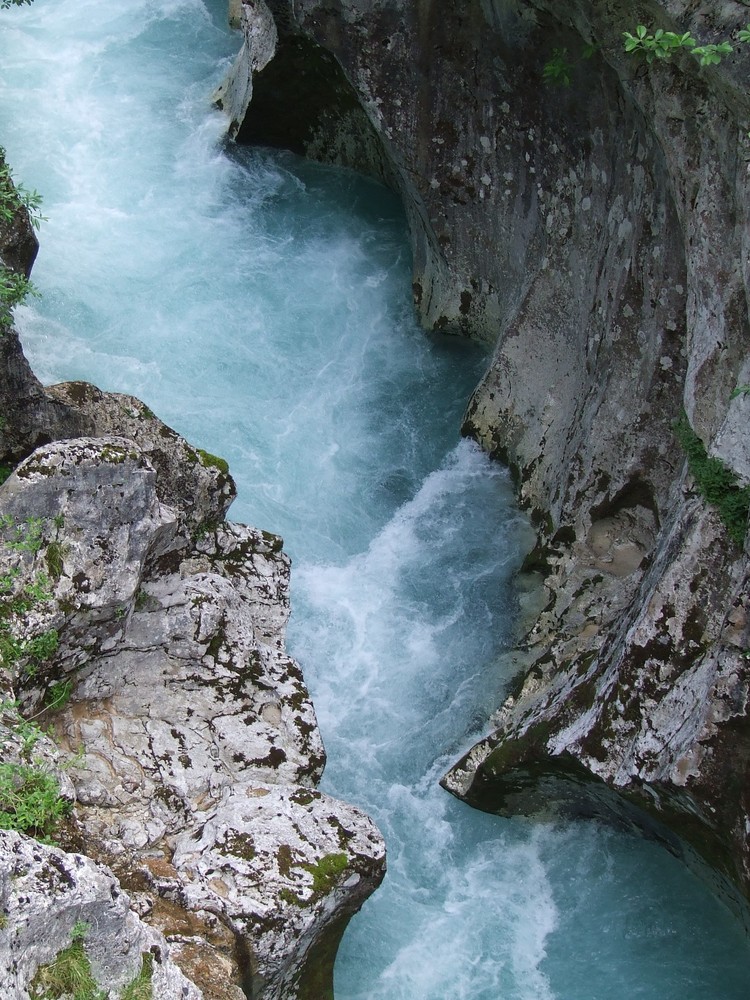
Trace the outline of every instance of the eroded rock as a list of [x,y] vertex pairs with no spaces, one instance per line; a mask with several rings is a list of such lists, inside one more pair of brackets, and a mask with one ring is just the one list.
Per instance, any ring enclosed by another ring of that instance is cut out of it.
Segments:
[[[140,914],[180,943],[175,957],[200,978],[205,997],[233,998],[243,985],[259,998],[307,996],[308,983],[330,981],[337,934],[384,875],[383,841],[366,816],[313,790],[326,760],[314,712],[299,666],[285,652],[284,633],[288,615],[289,562],[278,536],[222,521],[234,485],[216,461],[206,461],[130,397],[104,397],[95,390],[75,384],[54,390],[59,397],[81,400],[91,427],[121,434],[60,441],[35,450],[0,487],[0,541],[15,603],[5,620],[16,645],[8,696],[18,693],[24,713],[53,725],[58,750],[51,749],[50,773],[64,775],[65,793],[76,801],[71,838],[99,861],[114,863]],[[264,848],[244,875],[231,847],[255,837]],[[304,880],[335,854],[335,868],[308,893]],[[31,655],[33,637],[54,636],[42,655]],[[277,857],[292,845],[294,863],[279,869]],[[219,882],[233,886],[228,903]]]
[[0,931],[0,993],[9,1000],[29,1000],[29,987],[39,967],[53,963],[70,945],[75,933],[81,933],[93,975],[99,987],[118,996],[141,972],[144,954],[151,958],[153,995],[169,1000],[201,1000],[202,994],[181,972],[172,959],[169,946],[163,936],[140,920],[130,907],[130,901],[111,872],[81,854],[70,854],[14,832],[2,830],[0,834],[0,907],[3,925]]

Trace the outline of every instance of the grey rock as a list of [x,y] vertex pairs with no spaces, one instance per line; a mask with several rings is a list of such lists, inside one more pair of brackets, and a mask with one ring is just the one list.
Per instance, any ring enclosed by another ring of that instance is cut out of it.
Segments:
[[[130,397],[102,397],[97,390],[76,385],[55,388],[58,396],[79,401],[91,425],[103,435],[52,443],[34,451],[0,487],[0,543],[15,595],[36,587],[37,598],[5,619],[19,643],[55,631],[56,647],[40,663],[22,655],[14,665],[7,693],[20,699],[24,713],[54,727],[54,739],[37,762],[60,780],[63,793],[76,803],[72,836],[97,860],[115,865],[139,912],[180,944],[175,954],[209,999],[233,997],[249,974],[235,955],[253,953],[254,996],[293,996],[290,984],[315,964],[317,982],[332,978],[331,924],[338,932],[384,875],[384,847],[371,822],[352,808],[313,791],[326,761],[314,711],[299,667],[285,652],[284,634],[289,612],[289,563],[278,536],[222,521],[234,487],[225,472],[198,454]],[[194,847],[206,829],[224,846],[251,832],[235,805],[260,789],[279,807],[262,813],[263,860],[253,867],[255,883],[264,883],[263,908],[276,916],[261,926],[244,894],[259,891],[240,879],[230,907],[217,908],[211,860],[201,861]],[[337,835],[344,844],[336,858],[336,877],[319,887],[314,902],[300,890],[299,870],[273,868],[269,859],[292,843],[300,870],[315,870]],[[68,702],[52,713],[45,706],[63,681],[72,688]],[[12,718],[8,723],[4,760],[14,759]],[[306,805],[321,802],[325,817],[310,822]],[[306,829],[306,840],[292,841],[298,829]],[[113,429],[134,437],[104,435]]]
[[161,934],[143,923],[130,908],[129,900],[112,873],[81,854],[71,854],[11,831],[0,831],[0,908],[4,914],[0,945],[0,992],[6,1000],[29,1000],[29,988],[39,968],[52,963],[70,945],[75,928],[85,925],[84,945],[96,983],[109,995],[120,996],[122,991],[140,972],[144,953],[152,955],[152,984],[155,995],[170,1000],[202,1000],[202,994],[181,972],[172,960],[169,946]]

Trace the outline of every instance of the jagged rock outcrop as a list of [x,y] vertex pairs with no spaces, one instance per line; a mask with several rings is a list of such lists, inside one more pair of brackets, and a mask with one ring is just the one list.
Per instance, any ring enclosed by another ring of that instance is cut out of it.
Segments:
[[[283,86],[286,53],[308,48],[311,66],[321,67],[320,47],[336,60],[336,89],[343,74],[370,127],[352,130],[322,85],[313,125],[286,143],[309,154],[355,166],[358,156],[401,193],[413,243],[415,305],[425,325],[468,334],[493,346],[492,361],[468,408],[464,430],[515,469],[522,503],[532,509],[540,540],[527,565],[544,573],[548,605],[517,653],[527,670],[493,721],[497,729],[445,777],[446,787],[484,809],[527,810],[552,797],[579,811],[626,815],[713,866],[719,890],[750,892],[750,767],[747,497],[737,493],[750,482],[750,395],[733,390],[750,382],[749,258],[750,46],[737,41],[749,11],[740,3],[650,2],[640,5],[589,0],[380,0],[267,0],[281,36],[278,54],[254,80],[255,95],[237,135],[274,142],[264,123],[296,103],[299,71]],[[705,497],[699,469],[689,471],[673,428],[683,412],[702,443],[735,479],[739,513],[729,532]],[[730,38],[736,52],[705,68],[685,50],[653,63],[623,50],[623,33],[637,21],[713,43]],[[555,59],[569,78],[569,87],[544,81],[544,66]],[[247,25],[263,2],[256,0],[242,10]]]
[[319,999],[331,995],[335,952],[347,921],[384,877],[385,853],[382,838],[368,816],[316,790],[326,757],[301,670],[285,651],[290,565],[278,536],[225,521],[236,490],[223,460],[191,446],[134,397],[104,393],[82,382],[43,388],[28,367],[15,332],[5,324],[0,331],[0,463],[0,667],[0,808],[4,822],[35,836],[55,834],[73,853],[45,846],[23,833],[0,832],[0,993],[9,1000],[27,1000],[41,966],[54,965],[86,930],[84,945],[96,981],[114,1000],[139,973],[147,955],[154,994],[169,1000]]
[[[14,668],[23,715],[52,723],[58,747],[69,754],[67,773],[74,786],[76,837],[92,856],[113,866],[145,917],[181,943],[175,954],[195,975],[194,948],[219,954],[197,981],[205,997],[240,997],[239,987],[258,997],[318,996],[332,973],[332,939],[383,877],[384,851],[380,836],[365,815],[312,789],[323,771],[324,753],[311,703],[299,667],[284,651],[289,565],[278,537],[222,521],[234,487],[220,460],[195,451],[131,397],[110,396],[77,384],[55,389],[58,398],[78,399],[95,429],[111,431],[119,419],[124,436],[84,437],[43,446],[18,466],[0,489],[5,568],[12,581],[12,595],[31,594],[42,578],[46,590],[7,620],[9,632],[20,641],[55,634],[54,650],[42,658],[21,654]],[[54,712],[44,712],[64,683],[70,687],[69,701]],[[192,933],[175,930],[194,913]],[[226,980],[215,971],[227,964]]]
[[[85,418],[50,398],[32,372],[19,344],[17,334],[10,324],[0,317],[0,427],[0,462],[7,460],[16,461],[25,456],[39,444],[86,432]],[[20,210],[0,215],[0,266],[25,277],[29,276],[38,251],[38,242],[27,211]],[[0,154],[0,166],[5,167],[5,161]],[[11,186],[11,181],[7,178],[4,183]]]

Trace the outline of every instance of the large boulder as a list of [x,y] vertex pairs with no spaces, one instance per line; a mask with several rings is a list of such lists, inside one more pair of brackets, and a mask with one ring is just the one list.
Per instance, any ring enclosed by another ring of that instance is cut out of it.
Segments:
[[[330,989],[335,946],[348,919],[384,876],[384,843],[367,816],[314,790],[326,760],[313,709],[299,666],[285,652],[284,633],[288,615],[289,562],[279,537],[222,520],[235,488],[221,461],[194,450],[129,397],[108,397],[76,384],[55,390],[58,396],[80,401],[86,420],[102,434],[42,446],[19,464],[0,488],[0,545],[4,570],[2,654],[22,713],[49,726],[55,741],[49,766],[36,754],[33,765],[66,780],[59,790],[76,804],[63,832],[68,842],[115,869],[141,916],[179,944],[174,955],[210,1000],[233,1000],[245,987],[258,997],[320,996],[308,988]],[[254,840],[260,845],[248,871],[242,871]]]

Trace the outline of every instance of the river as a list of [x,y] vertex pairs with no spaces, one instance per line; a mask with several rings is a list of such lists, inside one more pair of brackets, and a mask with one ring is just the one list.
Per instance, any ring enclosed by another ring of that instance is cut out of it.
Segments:
[[439,789],[437,779],[480,730],[508,680],[500,666],[518,611],[512,577],[531,538],[506,472],[457,435],[461,412],[485,362],[479,349],[420,331],[411,308],[409,249],[401,210],[391,193],[348,172],[319,167],[283,153],[235,148],[224,141],[225,122],[209,101],[240,42],[225,26],[225,0],[36,0],[31,7],[0,12],[0,136],[16,175],[44,196],[41,250],[33,277],[41,296],[17,310],[17,324],[33,368],[44,381],[87,379],[107,389],[134,393],[192,442],[228,460],[240,490],[231,517],[282,534],[294,565],[289,646],[305,669],[330,759],[322,787],[368,810],[386,836],[390,861],[386,881],[349,926],[336,968],[336,1000],[747,1000],[750,948],[737,922],[697,879],[660,847],[592,823],[500,819],[471,810]]

